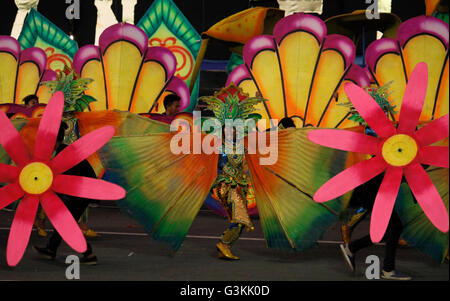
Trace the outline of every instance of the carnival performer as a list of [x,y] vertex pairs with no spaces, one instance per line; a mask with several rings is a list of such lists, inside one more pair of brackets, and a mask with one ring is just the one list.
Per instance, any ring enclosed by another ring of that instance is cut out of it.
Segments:
[[226,156],[228,160],[223,169],[221,174],[218,177],[215,184],[217,188],[218,195],[222,205],[225,207],[228,214],[230,225],[223,233],[219,242],[216,246],[218,251],[218,257],[221,258],[231,260],[238,260],[239,258],[231,253],[231,248],[241,235],[244,228],[247,228],[247,231],[254,230],[254,228],[247,210],[247,195],[249,182],[243,170],[243,165],[244,155],[240,154],[230,154]]
[[[351,271],[355,271],[355,254],[362,249],[374,245],[369,234],[351,242],[351,232],[372,210],[377,194],[379,188],[384,177],[384,172],[364,184],[355,188],[351,198],[350,203],[359,207],[347,223],[342,228],[344,243],[340,245],[341,251]],[[411,280],[411,277],[400,273],[396,270],[395,262],[397,246],[403,229],[402,223],[397,213],[393,211],[385,234],[382,240],[386,242],[384,262],[381,277],[385,279],[398,280]],[[387,91],[388,85],[375,89],[368,89],[370,93],[387,115],[391,114],[395,114],[395,109],[388,100],[389,93]],[[357,112],[352,108],[351,110],[352,118],[360,122],[360,124],[365,126],[365,135],[376,136],[376,134],[367,124]]]
[[[411,276],[404,275],[398,272],[395,265],[398,242],[403,228],[401,220],[394,210],[390,219],[386,233],[383,239],[386,243],[384,260],[382,273],[381,276],[383,279],[398,280],[411,280]],[[369,234],[356,240],[340,245],[341,250],[348,265],[353,272],[355,269],[355,254],[362,249],[373,245]],[[354,197],[363,198],[366,200],[366,208],[372,208],[375,200],[378,189],[384,177],[384,173],[374,178],[370,181],[356,188],[353,193]],[[372,211],[366,209],[366,213]],[[362,215],[366,216],[367,214]]]
[[[72,196],[63,195],[59,195],[64,202],[76,221],[78,221],[87,208],[91,200]],[[46,247],[40,247],[34,246],[34,249],[41,255],[49,259],[55,259],[57,251],[62,241],[62,238],[56,230],[50,237]],[[85,160],[64,173],[69,175],[82,176],[96,178],[96,174],[88,162]],[[63,143],[65,131],[68,127],[66,123],[62,122],[58,133],[55,147],[56,149],[56,155],[68,146]],[[93,252],[91,245],[87,242],[87,249],[80,261],[82,263],[88,265],[96,265],[98,262],[97,258]]]
[[[208,109],[212,110],[222,126],[222,144],[225,151],[226,161],[217,178],[214,184],[221,204],[226,210],[230,223],[229,227],[225,230],[216,246],[218,253],[218,258],[229,260],[238,260],[240,259],[231,252],[231,248],[241,235],[245,227],[249,231],[253,231],[254,227],[250,218],[247,207],[247,194],[250,181],[244,169],[244,159],[245,161],[243,138],[245,133],[239,132],[238,128],[232,129],[225,126],[227,120],[233,121],[244,116],[242,112],[246,107],[237,105],[241,99],[232,97],[222,97],[219,99],[217,95],[213,97],[202,97],[201,100],[205,101],[208,105]],[[258,98],[246,98],[243,102],[248,102],[250,107],[252,107],[264,99]],[[238,91],[233,85],[229,89]],[[225,150],[233,150],[230,154]],[[251,108],[246,116],[253,110]],[[221,159],[218,164],[223,164]],[[229,110],[234,108],[237,110]]]
[[[222,235],[220,242],[216,245],[218,252],[218,257],[225,259],[238,260],[239,258],[231,253],[231,246],[238,240],[242,233],[245,227],[249,231],[254,230],[247,208],[247,200],[248,186],[250,182],[244,168],[245,156],[236,154],[227,155],[225,164],[221,170],[220,174],[216,181],[217,193],[222,204],[226,209],[230,221],[230,225]],[[295,124],[291,118],[286,117],[279,121],[278,129],[295,128]],[[225,139],[224,144],[231,143],[230,139]],[[218,160],[220,165],[222,160]],[[256,97],[261,96],[257,94]],[[235,139],[235,135],[232,137]]]

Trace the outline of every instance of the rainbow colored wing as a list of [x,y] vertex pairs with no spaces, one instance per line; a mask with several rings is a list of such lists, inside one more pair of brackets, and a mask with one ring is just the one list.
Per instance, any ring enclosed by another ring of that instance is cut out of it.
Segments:
[[[125,112],[114,110],[103,111],[81,112],[76,114],[78,121],[79,131],[81,136],[85,135],[90,132],[107,125],[114,126],[116,131],[114,136],[119,136],[142,135],[150,133],[156,133],[169,132],[169,125],[143,117],[133,113]],[[97,153],[96,153],[88,158],[88,160],[98,177],[102,177],[104,173],[104,168]]]
[[[449,251],[449,233],[442,233],[433,225],[425,215],[419,204],[415,203],[409,186],[405,183],[401,187],[399,195],[396,201],[396,210],[402,220],[403,226],[402,238],[406,240],[410,246],[415,247],[419,250],[429,255],[434,259],[442,263]],[[449,173],[448,169],[442,168],[432,168],[427,172],[433,182],[438,190],[448,210],[449,210]]]
[[[142,135],[150,133],[166,133],[170,131],[170,126],[164,123],[137,115],[132,113],[113,110],[109,111],[79,112],[74,116],[78,119],[79,132],[81,136],[85,135],[95,130],[105,126],[113,126],[115,129],[115,136],[119,136]],[[18,127],[27,147],[30,146],[29,150],[33,150],[34,138],[37,132],[40,118],[32,118],[30,119],[15,119],[11,121]]]
[[143,225],[148,233],[155,239],[169,244],[175,251],[180,247],[194,219],[207,196],[217,175],[217,155],[191,154],[174,155],[170,148],[170,143],[175,133],[161,133],[130,137],[114,137],[99,153],[103,163],[107,168],[104,178],[111,182],[118,183],[127,190],[127,197],[117,203]]
[[272,165],[260,165],[260,159],[266,157],[258,152],[251,154],[254,150],[249,146],[246,156],[256,197],[256,202],[268,247],[287,249],[291,248],[302,250],[313,245],[322,235],[337,219],[348,203],[349,194],[329,202],[325,205],[314,202],[313,197],[315,191],[331,177],[343,170],[348,164],[352,164],[350,156],[352,154],[322,147],[308,141],[307,134],[311,129],[286,129],[278,132],[278,161]]
[[381,86],[392,81],[390,88],[391,95],[390,100],[392,104],[396,106],[396,110],[400,111],[408,77],[419,62],[425,62],[428,67],[428,88],[420,120],[424,121],[436,119],[449,113],[449,59],[448,55],[449,37],[449,25],[440,19],[426,16],[419,16],[408,20],[402,23],[398,30],[397,39],[384,38],[376,41],[369,45],[366,54],[366,60],[370,71],[377,84]]
[[[92,110],[116,109],[138,113],[148,113],[153,106],[163,93],[173,78],[176,70],[176,57],[169,49],[162,47],[148,47],[148,37],[141,29],[133,25],[125,23],[119,23],[108,28],[102,33],[99,39],[99,47],[92,45],[86,45],[78,50],[74,58],[74,69],[83,77],[94,79],[86,93],[98,100],[90,105]],[[182,95],[181,110],[189,106],[189,95]]]
[[75,115],[78,120],[80,135],[82,136],[101,127],[109,125],[114,127],[116,131],[115,136],[119,136],[142,135],[150,133],[170,132],[170,128],[167,124],[157,121],[149,119],[133,113],[114,110],[110,110],[108,111],[80,112]]
[[[119,136],[142,135],[150,133],[167,133],[171,130],[168,124],[146,118],[132,113],[113,110],[107,111],[79,112],[74,116],[78,119],[78,127],[80,135],[83,136],[95,130],[105,126],[113,126],[115,129],[115,136]],[[20,126],[20,134],[31,154],[34,148],[36,134],[38,129],[40,118],[33,118],[26,120],[13,120],[14,125]],[[104,172],[104,168],[99,158],[97,152],[87,159],[95,171],[98,177],[102,176]]]
[[315,16],[300,13],[283,18],[274,26],[273,35],[262,35],[249,40],[244,47],[243,56],[245,64],[235,69],[228,78],[227,84],[233,82],[253,97],[258,90],[267,101],[259,108],[262,112],[263,119],[281,119],[285,117],[293,117],[297,127],[311,126],[318,127],[349,127],[357,125],[346,121],[348,109],[338,105],[336,95],[352,65],[355,57],[355,47],[352,41],[347,37],[338,35],[328,35],[324,22]]

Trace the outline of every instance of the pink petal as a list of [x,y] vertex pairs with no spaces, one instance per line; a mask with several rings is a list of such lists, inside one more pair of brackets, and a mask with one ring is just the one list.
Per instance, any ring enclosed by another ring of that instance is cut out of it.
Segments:
[[380,140],[375,137],[370,136],[355,132],[348,131],[335,129],[319,129],[308,132],[308,139],[318,144],[328,147],[341,150],[362,153],[374,155],[378,152]]
[[67,208],[60,199],[53,191],[48,191],[40,197],[41,204],[46,214],[56,230],[61,236],[67,244],[77,252],[82,253],[87,250],[87,246],[86,241],[77,223]]
[[15,201],[20,198],[24,195],[24,192],[20,186],[17,182],[10,184],[0,188],[0,209],[2,209]]
[[370,230],[371,239],[375,244],[381,241],[387,229],[402,179],[403,172],[401,168],[388,168],[386,172],[376,197],[372,212]]
[[426,63],[421,62],[416,65],[410,76],[404,93],[403,100],[400,112],[399,120],[398,133],[412,135],[415,131],[422,111],[427,89],[428,81],[428,69]]
[[107,142],[111,139],[115,132],[114,126],[106,126],[101,128],[87,134],[76,141],[67,147],[62,151],[50,162],[50,166],[55,174],[59,174],[64,172],[76,165],[94,153],[99,149]]
[[374,158],[356,164],[340,173],[332,178],[317,190],[314,196],[314,201],[321,203],[334,199],[342,195],[373,178],[385,170],[387,166],[383,159],[376,155]]
[[427,146],[423,148],[422,148],[419,153],[419,161],[423,164],[442,167],[447,168],[449,168],[449,147],[445,146]]
[[118,200],[124,198],[126,194],[125,190],[121,187],[115,184],[101,180],[92,178],[78,176],[66,175],[59,175],[55,177],[52,188],[55,192],[78,197],[83,198],[103,200]]
[[7,247],[7,262],[9,266],[16,266],[22,258],[28,244],[39,202],[38,196],[32,195],[26,195],[21,201],[16,211],[14,219],[10,230]]
[[18,132],[6,115],[1,109],[0,112],[0,143],[10,157],[18,166],[25,165],[30,159],[28,152],[24,143]]
[[46,161],[50,160],[53,153],[58,132],[60,127],[61,121],[64,105],[64,95],[61,91],[57,91],[52,97],[46,107],[42,117],[40,121],[39,127],[36,138],[36,142],[34,152],[34,158],[38,160]]
[[0,183],[10,183],[16,181],[16,180],[19,175],[19,170],[17,167],[0,163]]
[[394,126],[388,118],[385,113],[380,107],[377,103],[368,93],[358,86],[352,83],[348,83],[344,86],[345,92],[356,109],[367,123],[380,137],[384,138],[389,137],[393,135],[397,132]]
[[449,137],[449,114],[441,117],[431,122],[425,126],[416,131],[414,136],[417,141],[422,145],[420,146],[426,146],[434,143]]
[[446,206],[445,205],[434,184],[420,164],[418,163],[407,166],[404,170],[405,177],[410,186],[411,190],[425,214],[431,222],[434,225],[442,232],[446,233],[449,229],[449,218]]

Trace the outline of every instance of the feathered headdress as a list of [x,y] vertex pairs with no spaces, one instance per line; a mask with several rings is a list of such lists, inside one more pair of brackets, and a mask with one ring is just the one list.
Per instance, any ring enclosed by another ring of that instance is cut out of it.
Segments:
[[[386,114],[388,117],[392,117],[399,112],[395,111],[396,106],[391,104],[388,98],[392,94],[388,91],[392,81],[380,87],[373,88],[366,88],[367,93],[373,98]],[[348,119],[359,123],[365,126],[367,126],[366,122],[356,110],[351,102],[340,104],[343,106],[349,107],[351,116]]]
[[266,99],[258,97],[249,97],[249,95],[243,92],[242,89],[232,84],[215,93],[214,96],[203,96],[198,99],[207,103],[207,108],[212,111],[217,119],[224,125],[226,120],[230,120],[243,119],[241,120],[254,119],[256,123],[262,116],[254,112],[255,110],[254,106]]
[[54,93],[57,91],[62,91],[64,95],[64,112],[79,111],[83,111],[88,108],[90,103],[97,100],[91,96],[85,94],[85,90],[89,89],[87,87],[94,79],[86,78],[81,78],[76,72],[65,66],[64,71],[59,73],[56,81],[50,81],[42,82],[41,85],[44,85],[50,88],[52,93]]

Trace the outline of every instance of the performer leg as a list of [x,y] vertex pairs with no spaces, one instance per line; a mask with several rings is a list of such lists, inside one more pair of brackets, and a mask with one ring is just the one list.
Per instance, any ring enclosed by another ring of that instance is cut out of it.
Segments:
[[[386,241],[386,248],[385,265],[387,262],[387,267],[391,268],[395,259],[396,248],[398,243],[398,240],[402,231],[402,227],[401,222],[397,214],[393,212],[387,229],[383,240]],[[373,242],[371,241],[370,234],[363,237],[348,244],[348,249],[353,255],[363,248],[369,247],[373,245]],[[395,240],[395,243],[392,242]],[[394,266],[395,269],[395,263]]]
[[218,252],[218,257],[221,258],[231,260],[238,260],[239,258],[231,253],[231,248],[233,245],[239,238],[244,228],[244,225],[237,223],[232,223],[228,229],[224,231],[220,240],[220,241],[216,246],[219,253]]
[[237,223],[232,223],[228,229],[224,232],[221,238],[221,242],[230,246],[231,247],[239,238],[244,228],[244,225]]
[[45,213],[43,209],[39,207],[38,215],[35,220],[34,225],[35,226],[37,230],[37,234],[42,237],[47,237],[48,234],[47,233],[45,230]]
[[396,251],[398,243],[401,233],[403,229],[401,221],[396,212],[393,212],[385,235],[386,239],[386,245],[384,263],[383,267],[384,271],[389,272],[395,270],[395,263]]
[[341,230],[342,236],[344,243],[348,244],[351,240],[351,236],[354,229],[365,217],[367,215],[368,211],[366,208],[362,207],[358,208],[355,213],[350,217],[349,221],[342,225]]
[[[88,206],[90,200],[79,198],[73,197],[69,197],[60,195],[61,199],[65,200],[65,204],[67,208],[71,213],[75,220],[75,221],[79,220],[81,216]],[[35,247],[36,251],[41,254],[51,259],[56,257],[57,250],[60,245],[62,241],[62,238],[56,230],[55,231],[50,238],[46,247],[45,248]],[[93,253],[91,245],[87,242],[87,250],[83,254],[82,263],[91,264],[97,264],[97,259]]]
[[364,248],[368,247],[373,245],[373,242],[371,240],[370,235],[367,235],[363,237],[348,244],[349,248],[349,249],[353,254]]
[[89,206],[88,206],[80,218],[78,222],[79,226],[83,233],[86,237],[91,237],[91,238],[99,236],[97,232],[96,232],[87,225],[88,221],[89,210]]
[[381,274],[381,278],[391,280],[400,280],[405,281],[410,280],[413,278],[398,272],[395,267],[396,255],[396,251],[398,243],[399,238],[403,229],[401,221],[396,212],[393,212],[391,217],[387,231],[385,236],[386,244],[385,255],[382,273]]

